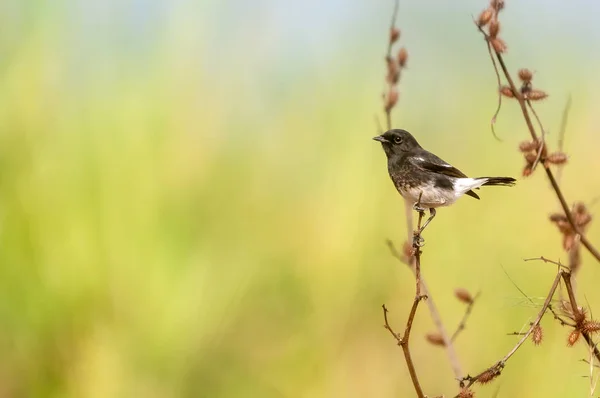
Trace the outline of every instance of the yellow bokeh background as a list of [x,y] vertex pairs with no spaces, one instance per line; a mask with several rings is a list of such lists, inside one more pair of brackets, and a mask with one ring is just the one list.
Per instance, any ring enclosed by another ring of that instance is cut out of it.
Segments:
[[[392,2],[184,1],[7,1],[0,5],[0,254],[0,397],[408,397],[414,394],[401,351],[383,327],[381,305],[386,302],[393,324],[402,329],[415,291],[413,274],[391,256],[384,242],[388,237],[400,245],[406,236],[403,203],[387,176],[385,156],[372,137],[377,134],[376,116],[383,124],[384,54]],[[427,231],[422,270],[448,330],[456,328],[465,307],[452,296],[457,286],[482,293],[456,346],[464,372],[474,374],[495,363],[515,344],[515,337],[505,335],[526,326],[538,311],[522,297],[503,271],[540,304],[556,273],[551,265],[521,260],[538,256],[566,260],[558,232],[547,217],[560,208],[543,174],[521,179],[523,160],[516,145],[529,136],[516,104],[506,100],[496,126],[502,142],[495,141],[488,126],[497,102],[495,77],[485,45],[470,18],[486,6],[485,2],[401,2],[398,21],[409,58],[392,124],[410,130],[425,147],[470,175],[508,175],[520,178],[516,188],[482,188],[479,202],[466,197],[450,208],[442,209]],[[570,158],[561,180],[568,201],[583,200],[596,214],[595,198],[600,194],[598,116],[599,95],[600,37],[593,27],[600,7],[581,0],[570,5],[507,1],[502,33],[510,49],[505,59],[512,72],[525,65],[535,71],[534,84],[551,95],[537,107],[555,149],[562,112],[569,94],[573,99],[564,147]],[[547,316],[542,346],[527,344],[510,360],[499,381],[477,389],[477,396],[520,397],[581,397],[590,394],[586,345],[566,346],[568,330]],[[443,350],[427,343],[423,336],[434,328],[425,306],[418,309],[411,347],[422,385],[429,396],[456,394],[457,386]],[[580,303],[600,312],[600,265],[585,252],[577,288]],[[600,246],[599,226],[592,222],[588,238]]]

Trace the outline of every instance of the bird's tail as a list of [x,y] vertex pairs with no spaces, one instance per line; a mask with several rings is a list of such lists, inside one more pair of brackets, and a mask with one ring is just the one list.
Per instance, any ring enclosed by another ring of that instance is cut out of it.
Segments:
[[479,177],[481,178],[477,178],[477,180],[483,179],[487,179],[487,181],[481,185],[486,186],[514,186],[516,182],[515,178],[509,177]]

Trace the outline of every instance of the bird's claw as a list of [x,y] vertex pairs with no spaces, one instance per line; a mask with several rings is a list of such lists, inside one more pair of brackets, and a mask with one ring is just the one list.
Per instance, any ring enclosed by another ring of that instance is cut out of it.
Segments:
[[425,242],[424,238],[420,235],[420,231],[415,231],[413,237],[413,246],[418,247],[423,247]]
[[419,205],[421,204],[419,203],[418,202],[413,205],[413,210],[414,210],[420,213],[423,213],[427,210]]

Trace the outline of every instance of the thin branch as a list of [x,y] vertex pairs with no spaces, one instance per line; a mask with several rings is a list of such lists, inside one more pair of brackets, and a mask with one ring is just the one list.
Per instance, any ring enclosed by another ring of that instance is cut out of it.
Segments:
[[422,388],[419,381],[411,354],[409,344],[410,335],[417,310],[420,301],[428,297],[421,294],[421,277],[420,273],[421,261],[421,244],[422,240],[421,233],[421,225],[424,214],[424,211],[419,211],[418,224],[414,234],[413,247],[415,261],[416,287],[416,292],[410,312],[406,324],[404,333],[401,337],[393,331],[388,321],[387,315],[388,311],[384,304],[383,307],[385,327],[394,337],[402,348],[405,359],[409,372],[417,397],[421,398],[425,398]]
[[545,146],[546,145],[545,140],[545,135],[546,133],[541,121],[531,103],[528,99],[526,102],[537,121],[539,127],[541,132],[541,140],[537,149],[537,155],[535,160],[532,166],[532,171],[535,170],[544,152]]
[[550,263],[562,268],[566,269],[564,270],[569,270],[569,267],[568,267],[564,265],[559,261],[556,261],[548,259],[542,256],[539,257],[529,258],[524,259],[523,261],[527,262],[530,261],[535,261],[537,260],[542,261],[546,263]]
[[461,321],[457,327],[451,338],[451,341],[454,342],[459,334],[460,334],[460,332],[464,330],[466,326],[466,323],[471,313],[473,307],[477,298],[479,297],[480,293],[479,291],[467,305],[465,312],[461,320]]
[[[571,107],[572,103],[572,97],[573,96],[569,95],[562,114],[561,122],[559,131],[558,136],[558,151],[563,153],[564,147],[564,140],[566,132],[566,128]],[[556,177],[559,186],[562,179],[562,177],[564,167],[560,165],[557,170]]]
[[503,358],[487,369],[475,376],[466,376],[460,380],[460,386],[465,388],[465,382],[467,382],[466,386],[467,388],[471,386],[483,376],[488,377],[488,381],[500,374],[506,363],[516,352],[528,338],[533,331],[533,330],[540,322],[543,316],[548,308],[561,279],[561,278],[565,271],[559,268],[559,270],[549,291],[545,301],[536,318],[528,330],[516,344]]

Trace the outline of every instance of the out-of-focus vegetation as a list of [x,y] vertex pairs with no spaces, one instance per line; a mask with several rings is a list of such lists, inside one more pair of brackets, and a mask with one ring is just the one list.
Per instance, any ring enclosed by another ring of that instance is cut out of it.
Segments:
[[[383,56],[391,3],[244,2],[72,1],[53,2],[10,0],[0,4],[0,353],[0,397],[408,397],[413,391],[401,353],[382,326],[381,303],[386,302],[395,325],[404,322],[413,293],[414,277],[391,257],[383,241],[390,237],[400,244],[404,236],[403,205],[387,176],[383,152],[371,138],[377,132],[373,117],[379,110],[384,71]],[[475,373],[502,357],[515,338],[504,334],[520,329],[535,313],[506,278],[501,265],[531,297],[544,296],[555,271],[550,265],[521,262],[526,256],[562,257],[559,237],[546,218],[558,205],[540,174],[511,189],[484,189],[479,202],[467,198],[440,212],[427,232],[422,269],[449,329],[459,322],[463,306],[451,296],[457,286],[483,293],[457,346],[465,372]],[[488,124],[495,105],[495,80],[485,47],[468,16],[484,6],[475,0],[459,5],[402,2],[399,23],[410,56],[409,69],[403,77],[395,124],[413,131],[423,145],[471,175],[519,175],[523,163],[515,145],[528,136],[514,104],[506,103],[497,126],[504,143],[493,140]],[[509,66],[537,69],[536,82],[552,95],[539,109],[553,141],[568,92],[574,94],[566,150],[572,156],[563,178],[567,199],[590,201],[600,193],[597,114],[600,56],[589,51],[600,44],[588,3],[552,4],[534,0],[526,4],[508,2],[505,16]],[[588,390],[585,346],[566,348],[566,331],[550,319],[544,320],[545,341],[540,347],[524,346],[494,385],[480,392],[487,397],[500,385],[500,396],[554,397],[583,396]],[[415,323],[413,356],[425,390],[432,395],[456,391],[444,353],[421,338],[433,327],[424,306]],[[594,310],[600,311],[600,267],[586,253],[578,287]],[[600,244],[599,226],[591,225],[590,240]],[[532,19],[533,6],[544,8]]]

